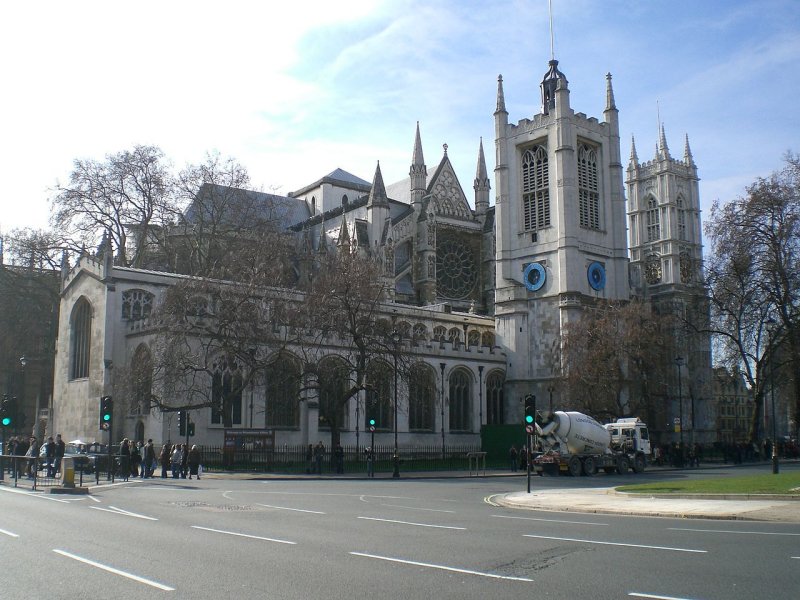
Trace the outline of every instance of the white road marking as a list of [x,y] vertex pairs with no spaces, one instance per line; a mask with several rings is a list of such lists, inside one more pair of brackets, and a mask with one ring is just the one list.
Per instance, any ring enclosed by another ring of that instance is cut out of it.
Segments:
[[381,504],[381,506],[404,509],[422,511],[433,512],[450,513],[454,513],[457,511],[440,509],[435,509],[416,507],[405,506],[401,505],[385,504]]
[[796,559],[800,559],[800,556],[793,556],[789,558]]
[[174,591],[175,588],[123,571],[70,553],[59,549],[52,549],[56,553],[62,555],[106,571],[165,591]]
[[140,483],[137,481],[130,480],[132,481],[122,481],[111,483],[99,484],[92,486],[94,489],[105,488],[110,488],[114,487],[125,486],[131,483]]
[[88,508],[95,510],[126,516],[143,519],[145,520],[158,521],[157,518],[141,515],[127,511],[122,510],[112,506],[112,507],[107,508],[91,506]]
[[221,530],[199,526],[190,526],[193,528],[206,531],[230,535],[273,542],[291,545],[296,545],[296,542],[288,541],[284,540],[252,535],[229,531]]
[[3,534],[8,536],[10,537],[17,538],[20,536],[17,534],[13,534],[15,533],[2,529],[0,529],[0,534]]
[[707,550],[701,550],[680,548],[656,546],[611,542],[568,538],[544,536],[527,534],[523,534],[523,537],[561,541],[578,542],[583,543],[603,545],[618,546],[649,549],[676,551],[695,553],[707,553]]
[[257,506],[261,506],[269,508],[276,509],[307,513],[324,515],[327,513],[319,511],[309,510],[294,508],[279,506],[256,503]]
[[552,519],[525,517],[502,515],[490,515],[490,517],[498,518],[522,520],[537,521],[572,524],[591,525],[600,526],[609,526],[605,523],[590,522]]
[[0,491],[11,493],[15,493],[25,495],[32,497],[38,498],[61,503],[70,503],[69,501],[61,499],[53,498],[46,495],[42,495],[41,493],[35,493],[23,490],[12,488],[8,488],[4,486],[0,486]]
[[687,598],[667,596],[659,595],[648,594],[642,593],[632,592],[627,595],[633,597],[644,598],[648,599],[657,600],[692,600]]
[[463,527],[460,527],[437,525],[419,523],[385,519],[368,517],[357,517],[358,519],[375,521],[416,526],[434,528],[448,529],[455,530],[467,530]]
[[91,495],[87,495],[88,498],[97,503],[101,503],[101,500]]
[[493,498],[500,495],[501,494],[493,494],[493,495],[486,497],[484,497],[484,502],[490,505],[495,507],[499,507],[500,505],[495,502],[494,502]]
[[430,568],[460,573],[486,577],[497,579],[519,581],[532,582],[532,579],[520,577],[506,576],[446,566],[402,559],[382,556],[356,552],[350,552],[351,555],[410,565]]
[[668,530],[683,531],[697,532],[720,533],[740,534],[763,535],[790,536],[800,536],[800,533],[770,532],[748,531],[726,530],[693,529],[691,528],[667,528]]

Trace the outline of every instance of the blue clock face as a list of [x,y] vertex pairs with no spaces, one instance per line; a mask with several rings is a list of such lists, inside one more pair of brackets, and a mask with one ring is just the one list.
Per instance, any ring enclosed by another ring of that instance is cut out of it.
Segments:
[[536,262],[528,264],[524,271],[524,282],[528,291],[537,291],[542,288],[546,281],[546,271],[542,265]]
[[597,262],[592,262],[587,269],[587,275],[588,281],[592,289],[599,291],[605,287],[606,281],[606,274],[605,269],[601,263]]

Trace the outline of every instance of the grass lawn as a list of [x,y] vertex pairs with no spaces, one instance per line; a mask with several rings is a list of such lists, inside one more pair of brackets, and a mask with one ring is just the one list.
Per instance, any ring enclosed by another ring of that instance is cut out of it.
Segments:
[[667,493],[730,494],[800,494],[800,472],[789,472],[791,473],[768,474],[749,476],[700,480],[687,480],[660,482],[635,485],[628,485],[617,487],[616,491],[648,494]]

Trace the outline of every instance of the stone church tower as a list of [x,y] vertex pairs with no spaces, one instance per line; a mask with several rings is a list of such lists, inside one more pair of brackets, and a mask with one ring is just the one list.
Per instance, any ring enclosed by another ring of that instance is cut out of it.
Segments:
[[628,259],[626,233],[626,218],[618,119],[610,76],[606,75],[606,104],[602,121],[571,109],[568,82],[555,60],[551,60],[541,83],[542,112],[511,125],[505,105],[502,77],[498,78],[497,105],[494,113],[496,140],[496,300],[495,309],[497,342],[508,349],[506,405],[510,423],[521,410],[521,398],[528,393],[536,394],[540,407],[552,401],[557,408],[559,399],[554,396],[554,382],[559,373],[561,333],[567,324],[580,316],[585,306],[595,300],[629,299]]
[[[626,180],[629,205],[628,210],[631,262],[631,282],[633,294],[652,303],[658,312],[676,314],[680,322],[689,324],[676,332],[673,357],[665,357],[673,367],[668,374],[667,394],[662,404],[665,408],[664,422],[673,441],[708,441],[713,434],[714,420],[709,408],[711,401],[711,356],[709,335],[695,330],[705,329],[708,319],[708,300],[703,286],[702,253],[702,233],[697,168],[686,136],[682,160],[671,156],[662,124],[653,160],[640,163],[633,139]],[[652,428],[657,431],[664,428],[662,423],[654,423]],[[678,424],[679,420],[684,433],[681,439]]]

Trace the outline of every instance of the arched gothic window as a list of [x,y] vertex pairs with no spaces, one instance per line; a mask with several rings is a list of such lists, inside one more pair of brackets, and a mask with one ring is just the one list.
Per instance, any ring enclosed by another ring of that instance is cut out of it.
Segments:
[[70,380],[89,377],[89,368],[92,322],[92,308],[88,301],[85,297],[81,297],[74,305],[70,321]]
[[365,417],[368,425],[371,419],[375,419],[375,427],[379,430],[393,430],[393,402],[392,393],[393,375],[392,368],[389,364],[382,361],[373,361],[368,368],[367,373],[366,412]]
[[502,373],[498,371],[494,371],[486,377],[486,398],[487,424],[491,425],[504,423],[504,399],[503,395],[504,377]]
[[493,333],[487,331],[482,334],[481,339],[481,345],[490,348],[494,347],[495,337]]
[[540,229],[550,226],[549,177],[549,168],[547,152],[543,146],[535,146],[524,153],[522,159],[522,186],[523,216],[524,230],[531,231]]
[[152,309],[154,295],[144,290],[136,289],[124,291],[122,297],[122,318],[125,320],[134,321],[144,319],[150,316]]
[[299,412],[298,408],[301,378],[300,368],[297,361],[286,355],[280,355],[268,365],[266,373],[266,406],[265,427],[297,428],[299,423]]
[[468,332],[468,346],[473,347],[471,346],[476,346],[480,345],[480,341],[481,337],[479,331],[474,329]]
[[646,222],[647,241],[652,242],[661,239],[660,222],[660,215],[657,201],[652,195],[647,199]]
[[447,329],[443,326],[435,326],[433,332],[433,337],[434,341],[441,342],[445,341],[447,337]]
[[232,425],[240,425],[242,421],[242,399],[243,379],[240,367],[233,358],[218,358],[212,365],[212,397],[211,424],[226,424],[226,416]]
[[131,362],[132,392],[130,411],[131,415],[140,415],[149,413],[152,394],[153,363],[151,351],[143,344],[136,349]]
[[409,403],[408,414],[410,431],[433,431],[435,425],[434,418],[434,411],[436,395],[436,380],[434,372],[428,365],[418,364],[411,368],[409,376]]
[[319,372],[319,429],[330,429],[334,422],[340,430],[346,428],[346,408],[347,402],[343,401],[348,386],[349,374],[344,362],[336,358],[327,358],[320,363]]
[[458,327],[453,327],[448,331],[447,336],[448,341],[455,345],[461,342],[461,331]]
[[452,372],[449,379],[449,431],[467,432],[472,430],[471,397],[471,380],[468,373],[464,369],[459,369]]
[[413,328],[413,337],[415,341],[426,341],[428,334],[427,329],[425,325],[421,323],[416,323]]
[[680,195],[677,199],[677,235],[678,239],[683,240],[687,240],[686,211],[684,207],[684,200]]
[[599,189],[597,159],[597,153],[595,149],[585,144],[580,144],[578,152],[578,180],[580,227],[598,230],[600,226],[599,205]]

